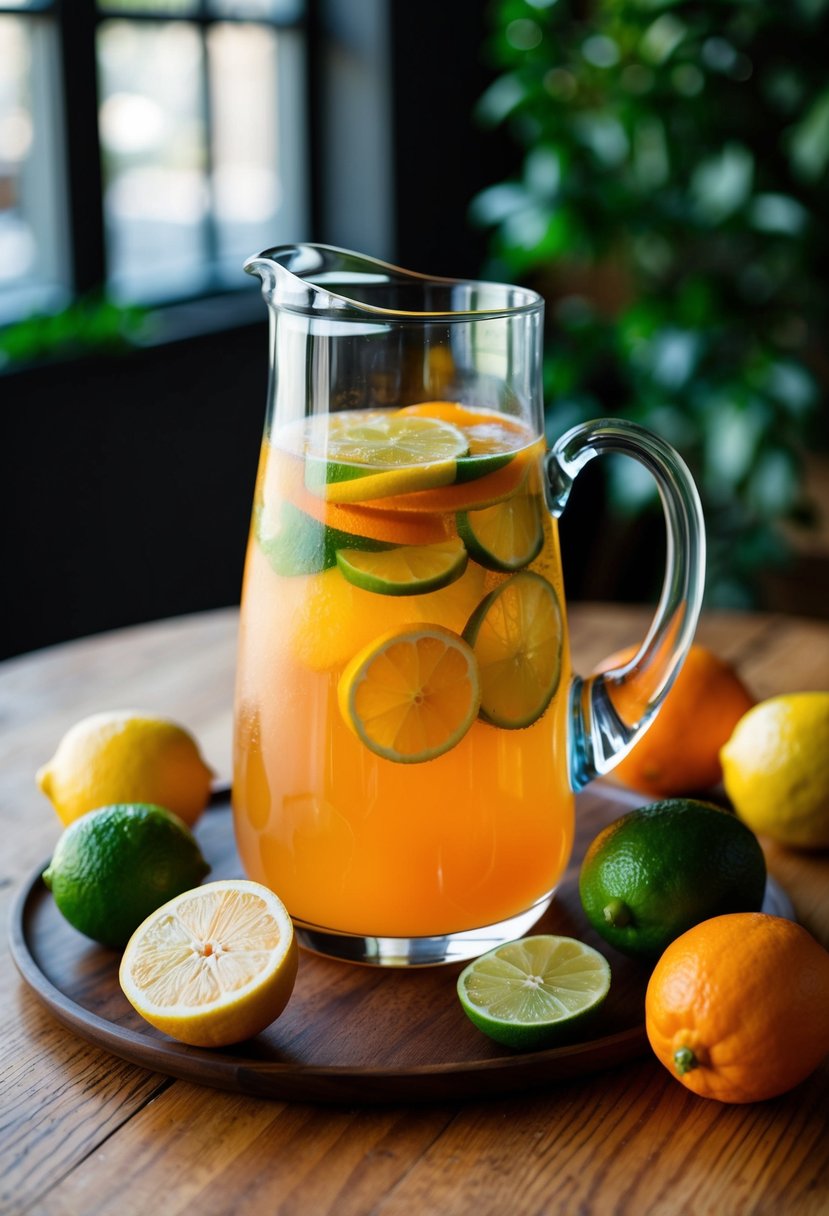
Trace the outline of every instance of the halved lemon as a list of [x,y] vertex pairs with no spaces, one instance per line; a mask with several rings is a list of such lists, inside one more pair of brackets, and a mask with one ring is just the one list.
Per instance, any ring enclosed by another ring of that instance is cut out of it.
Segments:
[[455,481],[457,458],[468,453],[468,439],[458,428],[441,419],[371,411],[355,411],[309,419],[305,439],[305,482],[308,489],[332,502],[356,503],[448,485]]
[[480,701],[480,689],[476,661],[471,649],[458,634],[435,624],[417,628],[407,627],[390,632],[361,651],[345,669],[338,684],[339,706],[346,722],[369,749],[380,757],[402,763],[416,763],[431,760],[452,749],[464,736],[477,717]]
[[488,595],[474,612],[462,634],[477,658],[481,687],[480,717],[493,725],[508,729],[519,729],[529,726],[540,718],[552,700],[560,682],[563,638],[563,619],[557,594],[549,582],[534,572],[524,571],[513,576]]
[[292,994],[297,972],[298,952],[290,916],[279,898],[265,886],[246,880],[218,880],[179,895],[157,909],[135,930],[124,951],[119,972],[119,984],[130,1003],[147,1022],[177,1040],[200,1047],[218,1047],[240,1042],[260,1033],[280,1015]]
[[402,596],[420,595],[443,588],[460,578],[467,566],[468,556],[462,541],[456,537],[427,546],[404,546],[381,552],[373,552],[350,548],[339,549],[336,554],[336,561],[343,576],[351,583],[365,590],[383,595]]
[[458,512],[456,519],[457,530],[471,556],[487,569],[503,572],[513,572],[524,568],[537,557],[543,545],[544,536],[542,510],[538,496],[524,492],[520,492],[500,503],[483,509]]
[[611,975],[609,964],[602,954],[577,939],[552,935],[536,935],[502,945],[474,960],[461,973],[457,982],[457,991],[463,1009],[474,1024],[493,1039],[512,1048],[530,1050],[542,1048],[560,1038],[580,1020],[594,1013],[602,1004],[610,988]]

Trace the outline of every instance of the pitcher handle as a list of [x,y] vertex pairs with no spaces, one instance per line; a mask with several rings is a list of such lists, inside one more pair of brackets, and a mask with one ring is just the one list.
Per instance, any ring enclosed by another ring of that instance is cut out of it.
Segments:
[[656,480],[665,516],[667,536],[666,568],[660,599],[646,638],[632,660],[598,675],[572,679],[570,710],[570,782],[576,791],[595,777],[608,773],[643,733],[656,714],[691,645],[701,606],[705,567],[705,531],[699,496],[686,464],[669,444],[637,424],[618,419],[599,419],[572,428],[553,445],[546,458],[548,506],[556,518],[565,507],[575,477],[593,457],[613,452],[631,456],[645,466]]

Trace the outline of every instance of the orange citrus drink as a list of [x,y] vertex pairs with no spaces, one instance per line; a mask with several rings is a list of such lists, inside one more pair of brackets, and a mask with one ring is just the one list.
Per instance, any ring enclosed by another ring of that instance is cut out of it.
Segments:
[[235,725],[234,817],[238,847],[248,877],[273,888],[298,924],[344,934],[407,939],[446,935],[493,925],[544,907],[571,856],[573,805],[566,752],[570,674],[556,525],[547,510],[542,489],[543,439],[515,417],[449,402],[427,402],[401,409],[360,410],[316,416],[280,426],[266,438],[261,454],[243,591]]

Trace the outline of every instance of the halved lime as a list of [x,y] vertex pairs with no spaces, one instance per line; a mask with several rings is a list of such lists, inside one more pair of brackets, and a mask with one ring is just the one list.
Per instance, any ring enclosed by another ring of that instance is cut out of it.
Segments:
[[373,552],[350,548],[337,551],[336,562],[344,577],[351,583],[365,590],[383,595],[398,596],[420,595],[443,588],[460,578],[467,566],[468,556],[462,541],[456,537],[434,544],[422,546],[403,546],[380,552]]
[[283,502],[280,507],[279,530],[269,535],[264,524],[264,515],[260,508],[256,513],[254,527],[257,540],[274,571],[281,576],[294,576],[318,573],[335,565],[338,551],[346,548],[350,551],[364,550],[375,552],[395,548],[390,543],[360,536],[329,527],[300,510],[289,502]]
[[493,725],[508,729],[519,729],[529,726],[540,718],[550,703],[560,683],[563,640],[563,619],[557,594],[551,584],[535,572],[523,571],[504,582],[486,597],[472,615],[463,633],[478,662],[481,684],[481,717]]
[[457,992],[465,1013],[478,1028],[495,1040],[511,1048],[533,1050],[545,1047],[571,1030],[577,1021],[593,1014],[603,1002],[609,990],[611,977],[609,963],[598,951],[576,939],[551,935],[537,935],[502,945],[474,960],[461,973],[457,982]]
[[438,625],[425,625],[420,628],[405,627],[390,632],[362,650],[345,669],[338,685],[339,706],[344,719],[365,745],[378,756],[401,763],[417,763],[434,759],[456,746],[477,718],[480,695],[478,676],[474,655],[460,636]]
[[543,545],[544,535],[541,503],[537,495],[522,492],[514,495],[501,503],[477,510],[461,511],[456,514],[457,531],[473,559],[488,569],[504,572],[511,572],[522,569],[537,557]]
[[355,503],[448,485],[455,481],[457,458],[468,453],[468,440],[458,428],[440,419],[374,411],[353,411],[309,420],[305,433],[306,488],[332,502]]

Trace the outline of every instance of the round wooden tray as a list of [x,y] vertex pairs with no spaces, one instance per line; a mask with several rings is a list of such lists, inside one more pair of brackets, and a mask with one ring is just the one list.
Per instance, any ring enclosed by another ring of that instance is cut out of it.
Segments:
[[[534,931],[559,933],[588,940],[609,957],[613,976],[610,993],[587,1037],[549,1050],[521,1054],[507,1051],[478,1032],[463,1014],[454,989],[460,965],[406,970],[363,967],[333,961],[302,951],[295,992],[281,1018],[257,1038],[225,1051],[192,1048],[168,1039],[141,1020],[122,995],[117,978],[119,955],[82,937],[62,919],[40,877],[45,864],[31,875],[14,902],[10,929],[12,956],[25,982],[63,1025],[87,1040],[132,1063],[159,1073],[226,1090],[277,1099],[373,1103],[453,1100],[533,1088],[602,1070],[638,1057],[647,1049],[642,1006],[650,968],[620,955],[593,934],[581,910],[577,888],[578,866],[587,844],[600,828],[641,801],[610,787],[595,786],[578,796],[578,835],[572,863],[549,910]],[[241,875],[227,796],[218,796],[195,830],[212,869],[211,878]]]

